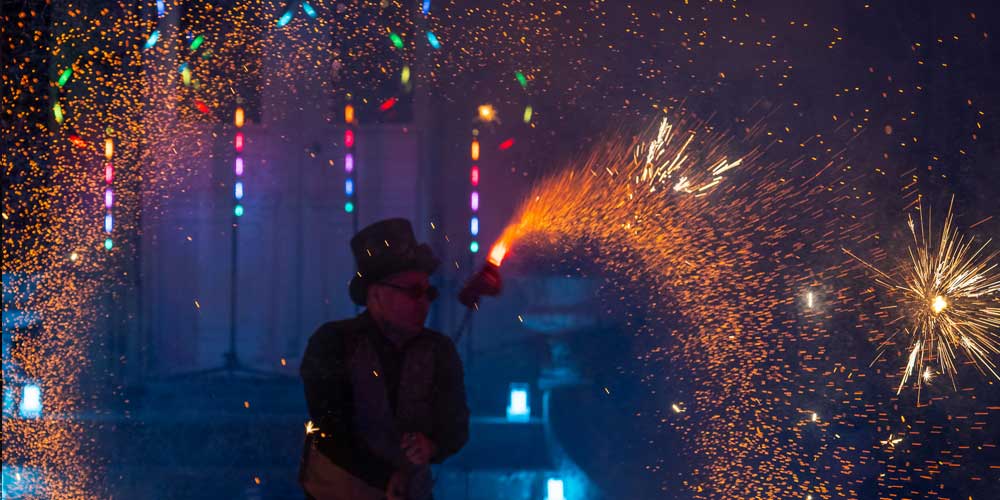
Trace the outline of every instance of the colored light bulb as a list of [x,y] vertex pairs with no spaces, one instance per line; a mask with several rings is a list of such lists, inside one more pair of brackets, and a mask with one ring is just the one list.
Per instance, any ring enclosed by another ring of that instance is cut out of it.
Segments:
[[244,161],[242,157],[236,157],[235,162],[234,169],[236,176],[242,176],[244,172]]
[[149,37],[146,42],[144,48],[147,50],[153,48],[156,44],[159,38],[159,30],[154,30]]
[[244,111],[242,107],[237,107],[235,111],[234,123],[237,128],[241,128],[244,124]]
[[478,253],[479,249],[479,245],[477,241],[472,241],[470,244],[470,251],[473,253]]
[[354,192],[354,183],[352,179],[346,179],[345,182],[345,194],[348,196],[353,196]]
[[242,152],[244,145],[244,137],[241,132],[237,132],[235,136],[235,146],[236,152]]
[[313,7],[307,2],[303,2],[302,7],[304,11],[309,17],[314,19],[317,17],[317,13]]
[[244,208],[241,204],[237,204],[234,208],[234,215],[237,217],[242,217],[244,214]]
[[345,173],[352,173],[354,169],[354,159],[353,154],[349,153],[345,155]]
[[390,33],[389,37],[393,45],[397,49],[403,49],[403,40],[398,34],[394,33]]
[[478,161],[480,156],[480,145],[478,140],[474,139],[471,145],[471,157],[473,161]]
[[344,208],[346,213],[352,213],[354,210],[354,205],[352,202],[348,201],[347,203],[346,201]]
[[59,77],[58,84],[59,87],[63,87],[68,81],[72,74],[72,68],[66,68]]
[[244,186],[242,181],[237,181],[234,186],[234,195],[236,200],[241,200],[244,196]]
[[277,27],[281,28],[285,26],[293,19],[294,13],[290,8],[278,19],[277,23]]
[[474,236],[478,235],[479,233],[479,221],[478,217],[474,216],[473,216],[470,221],[470,233]]
[[428,41],[432,47],[436,50],[440,48],[440,42],[434,33],[428,30],[427,35]]
[[354,122],[355,118],[355,110],[352,104],[346,104],[344,111],[344,117],[345,123],[350,124]]
[[478,211],[479,207],[479,195],[478,191],[472,191],[470,199],[470,205],[473,212]]
[[355,142],[355,135],[353,130],[349,129],[345,131],[345,146],[349,148],[353,147]]
[[470,178],[472,186],[478,186],[480,179],[480,171],[478,166],[473,166],[471,170]]
[[112,207],[113,203],[113,192],[111,188],[110,187],[105,189],[105,206],[108,210]]

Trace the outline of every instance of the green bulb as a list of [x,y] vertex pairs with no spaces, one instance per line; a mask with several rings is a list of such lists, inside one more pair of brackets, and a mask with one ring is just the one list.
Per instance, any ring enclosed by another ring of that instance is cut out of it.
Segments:
[[403,41],[399,35],[395,33],[390,33],[390,38],[392,42],[392,43],[396,49],[402,49],[403,47]]
[[201,45],[204,41],[204,37],[202,35],[198,35],[192,42],[190,46],[190,50],[193,51],[197,50]]
[[479,249],[479,245],[477,241],[473,241],[470,245],[470,251],[473,253],[478,253]]
[[111,238],[107,238],[104,243],[106,250],[111,250],[113,247],[113,242]]
[[234,209],[234,212],[235,216],[240,217],[244,215],[244,208],[241,204],[237,204]]
[[354,204],[351,202],[346,202],[344,208],[346,213],[352,213],[354,210]]
[[72,74],[72,68],[66,68],[61,75],[58,81],[58,86],[63,87],[67,82]]
[[525,76],[522,72],[519,71],[515,73],[515,76],[517,80],[522,87],[522,88],[526,88],[528,83]]

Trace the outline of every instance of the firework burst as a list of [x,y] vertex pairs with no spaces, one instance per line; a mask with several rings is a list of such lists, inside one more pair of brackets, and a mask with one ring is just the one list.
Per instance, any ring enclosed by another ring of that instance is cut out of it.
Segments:
[[911,214],[906,221],[913,240],[908,252],[910,258],[894,273],[884,272],[845,249],[846,253],[876,273],[876,281],[893,295],[899,309],[909,324],[903,330],[912,339],[908,359],[897,394],[916,373],[914,379],[919,391],[922,381],[928,381],[934,376],[929,365],[937,362],[940,373],[947,373],[955,386],[956,354],[961,351],[984,373],[988,372],[999,379],[996,362],[993,358],[1000,350],[1000,301],[996,295],[1000,290],[1000,274],[994,261],[999,252],[989,250],[991,239],[978,245],[974,238],[964,236],[954,227],[952,209],[950,205],[939,235],[935,235],[930,213],[925,220],[922,210],[916,223]]

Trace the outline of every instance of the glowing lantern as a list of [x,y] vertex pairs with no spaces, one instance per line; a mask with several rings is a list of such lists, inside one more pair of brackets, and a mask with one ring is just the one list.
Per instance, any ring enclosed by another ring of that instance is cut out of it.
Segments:
[[509,403],[507,407],[507,419],[510,421],[524,422],[530,420],[530,407],[528,398],[529,392],[529,385],[525,383],[510,383]]

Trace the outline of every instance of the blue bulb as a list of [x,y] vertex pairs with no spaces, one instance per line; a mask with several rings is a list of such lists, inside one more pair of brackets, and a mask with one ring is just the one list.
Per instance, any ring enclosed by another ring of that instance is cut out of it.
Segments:
[[106,214],[104,222],[105,233],[111,233],[113,229],[113,218],[111,214]]
[[478,253],[479,249],[479,245],[477,241],[474,241],[470,243],[470,251],[473,253]]
[[431,0],[423,0],[422,7],[422,12],[425,16],[429,13],[431,6]]
[[346,179],[345,184],[345,194],[348,196],[353,196],[354,192],[354,183],[352,179]]
[[302,7],[306,14],[311,18],[316,18],[317,14],[314,8],[307,2],[303,2]]
[[432,32],[428,31],[427,33],[427,37],[430,44],[434,49],[439,49],[440,47],[440,42],[438,39]]
[[242,217],[244,214],[244,208],[241,204],[237,204],[234,209],[234,215],[238,217]]
[[478,235],[479,231],[479,221],[478,217],[473,216],[470,222],[470,231],[473,236],[474,236]]
[[350,213],[354,212],[354,204],[351,202],[346,202],[345,205],[345,212]]
[[236,201],[237,200],[241,200],[243,198],[244,194],[244,189],[242,181],[237,181],[234,188]]
[[288,10],[281,16],[277,22],[277,26],[280,28],[288,24],[292,19],[294,14],[292,10]]
[[159,36],[159,30],[154,30],[148,39],[144,47],[146,50],[150,49],[155,46],[158,40]]

